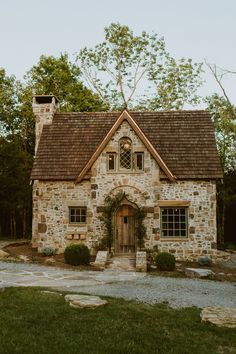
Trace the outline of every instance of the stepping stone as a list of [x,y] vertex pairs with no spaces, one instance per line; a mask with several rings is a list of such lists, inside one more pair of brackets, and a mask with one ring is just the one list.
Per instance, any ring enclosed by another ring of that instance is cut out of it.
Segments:
[[68,303],[69,301],[69,305],[74,308],[95,308],[99,307],[104,306],[108,303],[107,302],[106,300],[102,300],[100,297],[96,296],[85,295],[71,294],[67,294],[69,295],[65,295],[65,299]]
[[208,269],[194,268],[186,268],[185,270],[185,274],[190,277],[194,278],[194,277],[198,278],[202,278],[207,277],[210,275],[214,275],[215,274],[212,270]]
[[57,261],[53,258],[47,258],[45,261],[46,264],[51,265],[49,264],[53,264]]
[[54,291],[42,290],[44,291],[40,291],[41,293],[46,294],[53,295],[57,295],[62,296],[62,294]]
[[216,325],[222,327],[236,328],[236,308],[230,308],[212,307],[208,307],[204,309],[203,309],[200,315],[202,322],[211,323]]
[[24,262],[29,262],[30,260],[28,256],[23,255],[19,255],[19,259]]
[[0,250],[0,258],[6,258],[10,256],[10,254],[2,250]]

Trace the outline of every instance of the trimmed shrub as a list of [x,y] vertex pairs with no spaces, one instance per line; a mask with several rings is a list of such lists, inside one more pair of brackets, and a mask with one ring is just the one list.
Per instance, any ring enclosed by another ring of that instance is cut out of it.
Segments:
[[89,250],[87,246],[83,244],[72,244],[68,246],[67,246],[64,252],[64,257],[65,261],[67,264],[76,265],[84,265],[89,264],[90,258],[90,254]]
[[202,266],[206,266],[210,267],[213,266],[213,263],[211,258],[206,256],[202,256],[198,258],[198,264]]
[[51,256],[55,254],[55,249],[52,247],[46,247],[42,248],[42,249],[40,253],[45,256]]
[[158,253],[155,259],[155,261],[156,265],[159,270],[167,271],[171,271],[175,270],[175,259],[174,255],[167,252],[162,252]]

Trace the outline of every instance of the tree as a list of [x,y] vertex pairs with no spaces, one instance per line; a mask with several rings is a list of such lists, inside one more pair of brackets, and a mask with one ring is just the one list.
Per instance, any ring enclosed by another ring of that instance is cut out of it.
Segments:
[[17,90],[18,84],[14,76],[7,76],[5,70],[2,68],[0,68],[0,134],[6,134],[13,133],[16,127],[15,120],[17,109]]
[[26,74],[24,82],[17,81],[14,76],[7,77],[4,69],[0,69],[0,181],[1,185],[0,196],[0,234],[11,235],[15,237],[29,234],[31,222],[31,198],[30,173],[32,168],[34,149],[34,128],[35,124],[32,109],[32,98],[33,94],[52,94],[56,95],[61,103],[61,110],[68,110],[82,111],[103,110],[105,108],[96,94],[84,86],[80,80],[80,72],[76,65],[71,63],[68,58],[67,54],[63,54],[59,58],[42,56],[37,64]]
[[57,58],[52,56],[41,56],[37,65],[35,65],[25,74],[26,86],[27,90],[31,89],[30,97],[33,94],[52,94],[56,96],[60,103],[61,110],[68,111],[98,111],[105,110],[98,95],[94,94],[87,88],[83,85],[80,79],[80,70],[76,65],[69,61],[68,54],[66,53],[61,55]]
[[148,109],[153,110],[163,109],[166,110],[173,110],[171,109],[179,110],[183,109],[185,104],[195,105],[200,102],[200,98],[197,94],[197,89],[201,86],[202,82],[200,75],[202,71],[202,64],[192,63],[192,59],[186,59],[182,58],[178,61],[168,56],[163,65],[151,69],[149,74],[150,80],[155,87],[155,91],[153,95],[149,100],[148,96],[146,105]]
[[215,129],[216,139],[218,151],[224,171],[225,173],[236,170],[236,124],[236,120],[234,114],[234,110],[236,113],[236,107],[229,103],[224,97],[217,94],[213,94],[212,96],[206,98],[208,109],[211,113]]
[[[193,64],[190,59],[182,59],[178,62],[170,56],[166,50],[164,39],[155,33],[151,35],[144,31],[139,36],[134,34],[127,26],[123,26],[118,23],[112,23],[109,27],[105,28],[105,41],[97,45],[92,49],[85,48],[80,51],[77,57],[77,62],[85,81],[99,96],[104,103],[112,109],[119,109],[123,107],[149,109],[181,109],[185,103],[189,103],[193,104],[197,102],[196,90],[201,83],[200,75],[201,71],[201,64]],[[148,95],[144,92],[148,90]]]
[[13,237],[28,236],[30,231],[31,215],[31,187],[29,182],[32,165],[32,156],[27,152],[22,150],[17,138],[10,140],[2,137],[0,140],[0,183],[1,187],[0,192],[0,234],[9,235]]
[[229,208],[235,207],[236,196],[235,192],[236,178],[236,108],[232,103],[227,93],[223,83],[223,79],[225,75],[234,72],[218,68],[217,66],[206,63],[214,77],[218,86],[221,88],[222,96],[214,94],[206,99],[208,106],[208,110],[212,113],[212,117],[215,128],[217,146],[223,169],[225,173],[224,178],[224,183],[218,183],[217,190],[217,208],[218,230],[218,239],[219,243],[223,243],[225,240],[225,216]]

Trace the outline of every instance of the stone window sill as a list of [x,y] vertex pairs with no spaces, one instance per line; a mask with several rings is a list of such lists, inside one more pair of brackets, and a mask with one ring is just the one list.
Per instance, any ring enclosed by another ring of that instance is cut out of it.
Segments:
[[162,237],[161,236],[160,241],[163,241],[172,242],[170,241],[175,242],[180,242],[180,241],[184,242],[189,241],[189,238],[187,237]]
[[143,170],[134,171],[128,170],[118,170],[114,171],[110,170],[107,170],[107,174],[131,174],[133,175],[138,174],[142,174],[146,172]]
[[87,226],[87,223],[69,223],[68,226],[71,227],[75,227],[73,226],[78,227],[83,227]]

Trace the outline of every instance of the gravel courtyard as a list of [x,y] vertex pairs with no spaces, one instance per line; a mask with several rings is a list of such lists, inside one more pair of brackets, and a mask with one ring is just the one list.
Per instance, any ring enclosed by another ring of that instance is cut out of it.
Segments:
[[38,286],[47,287],[63,291],[92,294],[130,299],[152,304],[165,302],[174,308],[196,306],[201,308],[209,306],[231,307],[236,308],[236,283],[207,280],[180,278],[176,278],[146,275],[144,273],[124,272],[111,270],[99,271],[73,271],[33,264],[29,264],[0,262],[0,288],[15,286]]

